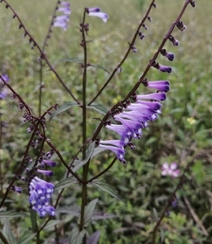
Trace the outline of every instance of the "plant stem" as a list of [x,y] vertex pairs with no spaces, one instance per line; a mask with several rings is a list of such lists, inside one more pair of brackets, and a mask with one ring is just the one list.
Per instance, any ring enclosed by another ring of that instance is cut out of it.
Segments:
[[[82,139],[82,144],[85,145],[82,150],[82,159],[84,160],[86,157],[86,142],[87,138],[86,121],[87,114],[86,105],[86,96],[87,68],[87,45],[86,41],[84,23],[85,25],[86,8],[84,11],[83,20],[81,24],[82,38],[82,44],[84,52],[83,74],[82,85],[82,112],[82,134],[83,132]],[[82,193],[81,213],[80,220],[80,230],[81,232],[84,228],[84,221],[85,207],[87,204],[87,179],[89,168],[89,160],[83,167],[83,174]],[[86,234],[83,239],[83,244],[86,244]]]

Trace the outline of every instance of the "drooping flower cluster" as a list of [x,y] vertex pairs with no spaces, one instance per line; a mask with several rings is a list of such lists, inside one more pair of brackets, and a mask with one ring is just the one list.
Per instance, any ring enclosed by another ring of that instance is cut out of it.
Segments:
[[[51,161],[50,159],[53,153],[52,149],[50,151],[46,153],[43,157],[40,157],[38,161],[39,163],[38,167],[26,168],[26,172],[27,174],[26,176],[22,176],[18,177],[23,181],[28,182],[29,196],[29,202],[32,208],[32,209],[36,211],[40,217],[45,217],[47,214],[51,216],[54,216],[56,211],[55,209],[50,203],[54,189],[54,184],[50,182],[48,182],[36,176],[38,172],[46,176],[52,176],[53,172],[50,170],[45,170],[46,166],[54,167],[57,165],[56,162]],[[22,188],[14,185],[10,189],[18,193],[22,193]],[[27,162],[32,165],[33,161],[31,157],[27,156],[25,160]]]
[[48,213],[50,216],[54,216],[55,214],[55,209],[54,207],[50,205],[50,202],[54,188],[54,185],[51,183],[41,179],[39,177],[35,176],[31,181],[29,187],[29,192],[30,194],[29,201],[31,205],[33,210],[34,210],[38,213],[40,217],[43,217],[47,215]]
[[62,1],[64,2],[60,2],[60,7],[58,7],[57,11],[60,12],[61,12],[65,15],[55,16],[55,18],[53,24],[55,27],[59,27],[63,29],[65,31],[67,30],[67,26],[69,19],[69,15],[71,14],[70,3],[66,1]]
[[178,170],[177,167],[177,163],[173,162],[169,165],[166,161],[162,166],[161,175],[166,176],[167,176],[167,175],[172,177],[175,178],[179,176],[180,172],[179,168]]
[[140,139],[142,136],[142,130],[148,126],[148,122],[156,120],[162,106],[160,102],[166,99],[166,94],[169,90],[169,81],[145,81],[145,86],[147,87],[156,89],[159,92],[150,94],[142,95],[136,95],[134,99],[135,102],[125,104],[123,108],[117,112],[113,113],[113,119],[118,122],[117,124],[109,123],[105,127],[114,131],[119,134],[120,138],[119,140],[104,140],[106,141],[100,140],[99,143],[99,147],[113,151],[116,155],[116,157],[123,163],[127,162],[124,160],[125,148],[127,145],[134,149],[134,145],[130,142],[132,138]]
[[[5,84],[4,85],[4,81],[7,82],[9,82],[9,78],[7,74],[3,74],[2,76],[1,74],[2,79],[0,79],[0,100],[2,100],[6,98],[7,94],[7,93],[4,88]],[[2,80],[3,78],[3,82]]]
[[[40,217],[44,217],[47,214],[51,215],[49,216],[53,216],[55,215],[55,211],[54,207],[50,205],[50,202],[54,188],[54,185],[51,183],[41,179],[36,176],[30,181],[29,188],[29,195],[30,193],[29,201],[32,206],[32,209],[36,211],[39,215]],[[49,170],[44,170],[45,166],[55,167],[57,165],[56,162],[51,161],[41,157],[39,161],[39,167],[43,168],[41,169],[36,169],[38,173],[44,174],[44,175],[48,176],[52,176],[53,172]]]
[[96,7],[92,7],[94,8],[86,8],[86,12],[87,12],[89,16],[95,16],[100,18],[105,22],[107,22],[108,16],[109,15],[105,13],[100,11],[100,8]]

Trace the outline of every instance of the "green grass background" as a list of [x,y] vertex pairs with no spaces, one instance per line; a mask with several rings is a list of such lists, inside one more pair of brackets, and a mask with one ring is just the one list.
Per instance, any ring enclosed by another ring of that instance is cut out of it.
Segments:
[[[151,243],[152,231],[169,196],[179,181],[168,177],[161,178],[161,167],[164,162],[178,162],[181,173],[195,154],[201,155],[187,174],[187,181],[178,193],[178,207],[171,210],[171,214],[163,220],[158,232],[156,243],[175,244],[212,244],[212,211],[212,148],[211,144],[212,126],[212,105],[211,101],[212,81],[212,46],[211,42],[212,2],[207,0],[197,1],[196,9],[189,6],[182,19],[188,28],[183,33],[176,29],[173,34],[180,42],[180,47],[174,47],[170,42],[165,45],[166,49],[176,54],[176,59],[171,63],[160,56],[157,61],[173,67],[173,72],[169,75],[160,73],[152,68],[147,77],[150,80],[168,79],[172,85],[167,99],[163,104],[162,115],[144,131],[142,139],[136,142],[136,151],[127,150],[127,165],[123,166],[118,162],[102,178],[117,191],[123,202],[119,202],[107,194],[92,187],[89,191],[89,200],[99,198],[97,209],[105,213],[115,214],[118,218],[94,221],[87,229],[90,234],[97,230],[101,230],[100,244]],[[50,61],[75,95],[81,99],[82,70],[76,62],[58,62],[62,59],[71,58],[83,59],[83,51],[79,44],[81,39],[78,27],[82,17],[84,7],[98,6],[110,16],[107,23],[95,17],[88,17],[85,21],[90,23],[89,38],[93,41],[89,44],[88,55],[89,62],[100,65],[111,72],[120,61],[150,1],[125,1],[118,0],[98,1],[71,1],[72,12],[67,32],[55,27],[46,52]],[[36,49],[31,51],[27,38],[23,38],[23,30],[19,30],[17,20],[12,18],[12,14],[1,2],[0,7],[0,69],[9,75],[11,87],[19,93],[36,115],[38,108],[39,66],[38,64],[39,54]],[[158,9],[153,9],[150,15],[154,22],[146,22],[149,28],[145,33],[146,37],[143,41],[136,40],[137,53],[131,53],[122,68],[123,72],[116,76],[96,101],[108,109],[126,96],[140,76],[184,4],[184,0],[165,0],[156,2]],[[27,125],[22,122],[21,113],[17,108],[17,103],[8,98],[1,101],[2,120],[7,122],[6,133],[1,135],[2,146],[1,151],[1,171],[4,176],[2,183],[1,194],[4,192],[14,171],[22,160],[29,135],[26,133]],[[66,161],[70,162],[81,143],[81,111],[75,108],[68,112],[61,114],[47,124],[47,135],[62,153]],[[49,0],[38,1],[8,0],[22,20],[26,27],[39,44],[42,45],[54,7],[54,2]],[[61,105],[72,100],[49,69],[45,66],[42,111],[46,110],[53,104],[57,102]],[[88,72],[88,100],[92,98],[108,77],[107,73],[100,69],[90,68]],[[16,210],[22,212],[30,212],[26,193],[19,195],[12,193],[8,196],[11,201],[5,205],[7,210]],[[81,190],[80,186],[74,185],[65,191],[60,207],[74,207],[80,204]],[[58,225],[60,237],[68,237],[72,228],[77,224],[77,218],[70,214],[60,214],[58,218],[64,220]],[[106,151],[91,162],[90,175],[96,175],[108,165],[113,155]],[[10,220],[14,235],[18,238],[26,231],[31,229],[30,218],[19,219],[15,218]],[[88,113],[88,137],[91,136],[98,123],[93,117],[102,117],[92,111]],[[54,236],[54,227],[41,232],[42,243],[49,243]],[[52,181],[57,183],[63,177],[65,170],[59,163]],[[115,134],[102,130],[101,139],[115,138]],[[138,94],[146,93],[145,88],[139,87]],[[37,151],[31,150],[30,154],[33,158]],[[45,220],[38,220],[39,226]]]

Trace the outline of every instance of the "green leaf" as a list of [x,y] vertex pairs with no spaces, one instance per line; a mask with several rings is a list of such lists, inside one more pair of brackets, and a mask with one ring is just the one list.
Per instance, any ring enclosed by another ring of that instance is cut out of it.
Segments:
[[0,211],[0,218],[9,218],[24,217],[29,217],[29,215],[25,213],[16,212],[4,211]]
[[67,187],[77,182],[78,182],[75,178],[71,176],[72,177],[69,177],[60,181],[60,182],[55,185],[55,190],[59,190]]
[[95,211],[93,216],[92,219],[93,220],[100,220],[113,218],[117,218],[118,216],[113,214],[103,213],[97,212]]
[[64,112],[74,106],[79,106],[79,104],[75,102],[67,102],[65,103],[54,112],[52,114],[50,117],[50,121],[49,119],[50,122],[54,117],[63,112]]
[[86,107],[92,109],[100,113],[101,114],[105,115],[108,111],[104,106],[96,103],[94,103]]
[[84,223],[84,225],[88,225],[88,224],[91,220],[91,219],[94,214],[95,207],[98,201],[98,199],[95,199],[91,201],[85,208]]
[[89,161],[90,157],[91,158],[94,151],[95,145],[97,143],[93,142],[91,143],[90,144],[86,152],[86,158],[84,160],[80,161],[77,160],[75,164],[75,166],[72,170],[75,172]]
[[3,229],[3,234],[7,240],[10,244],[17,244],[16,238],[14,236],[11,229],[9,220],[7,219],[5,219]]
[[36,235],[36,233],[33,233],[28,231],[26,232],[25,232],[23,236],[18,240],[18,244],[28,244],[30,240],[32,240]]
[[57,208],[57,213],[68,213],[69,216],[79,216],[80,214],[80,208],[72,206],[73,207],[63,207]]
[[78,231],[80,230],[76,227],[72,229],[71,234],[71,238],[70,243],[75,244],[82,244],[83,237],[85,236],[86,232],[86,230]]
[[86,242],[86,244],[98,244],[98,241],[100,237],[100,231],[99,230],[95,232],[89,237],[88,238]]
[[30,210],[30,218],[32,227],[32,231],[35,232],[36,232],[38,228],[37,223],[37,215],[36,211],[35,211],[31,209]]
[[44,229],[49,231],[53,231],[54,226],[62,222],[61,220],[50,220],[47,224]]
[[115,198],[120,201],[123,201],[111,187],[110,185],[104,182],[99,180],[100,179],[95,179],[97,180],[93,180],[91,184],[92,184],[100,189],[105,192],[106,192]]
[[94,149],[93,155],[92,153],[92,158],[102,152],[107,150],[108,149],[97,147]]

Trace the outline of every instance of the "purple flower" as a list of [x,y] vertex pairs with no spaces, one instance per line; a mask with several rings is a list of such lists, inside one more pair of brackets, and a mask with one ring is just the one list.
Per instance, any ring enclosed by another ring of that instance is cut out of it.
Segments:
[[126,162],[124,158],[125,151],[123,145],[122,147],[122,142],[121,144],[120,140],[109,140],[103,141],[101,140],[99,144],[99,147],[103,148],[107,150],[110,150],[115,153],[120,162],[124,163],[125,164]]
[[150,100],[161,101],[166,100],[166,94],[162,92],[158,93],[155,93],[143,95],[138,95],[136,96],[137,100]]
[[53,24],[53,26],[62,28],[65,32],[67,30],[67,26],[69,19],[69,15],[71,14],[70,3],[66,1],[64,1],[60,3],[62,7],[60,7],[56,10],[59,12],[61,12],[65,14],[60,16],[55,17]]
[[153,88],[158,90],[159,91],[164,92],[168,92],[170,87],[170,85],[169,81],[165,80],[160,80],[162,81],[150,81],[150,82],[148,81],[146,86],[150,88]]
[[53,174],[53,172],[48,170],[45,170],[37,169],[37,172],[47,176],[52,176]]
[[170,61],[173,61],[175,57],[175,54],[170,52],[168,52],[167,51],[166,56]]
[[43,159],[41,162],[41,164],[42,166],[47,165],[51,167],[54,167],[58,164],[55,162]]
[[54,24],[52,24],[56,27],[59,27],[63,29],[65,32],[67,29],[67,22],[69,21],[69,17],[66,15],[62,15],[64,16],[57,16],[54,20]]
[[[143,95],[135,95],[136,101],[133,103],[126,104],[120,112],[113,114],[113,119],[119,123],[115,124],[108,123],[105,127],[115,132],[120,136],[120,140],[112,140],[100,141],[99,147],[113,151],[121,162],[125,163],[124,157],[125,151],[125,146],[129,146],[132,149],[136,148],[132,142],[131,144],[131,139],[134,138],[140,139],[142,135],[142,129],[147,127],[149,121],[153,121],[157,118],[159,113],[162,106],[158,101],[166,99],[166,94],[162,92],[160,93],[149,94]],[[168,91],[169,85],[169,81],[165,81],[149,82],[147,80],[145,85],[151,87],[164,91],[164,90]]]
[[6,98],[7,94],[5,91],[0,91],[0,100],[2,100]]
[[29,192],[30,196],[29,197],[29,201],[32,206],[32,209],[36,211],[39,215],[40,217],[44,217],[47,214],[51,215],[49,216],[54,216],[55,214],[55,209],[50,204],[50,202],[54,188],[54,186],[52,183],[48,182],[45,181],[37,177],[34,177],[31,181],[29,185]]
[[174,178],[178,177],[180,173],[180,171],[181,170],[177,169],[177,163],[173,162],[169,165],[166,161],[162,166],[161,174],[164,176],[168,175]]
[[21,192],[22,194],[22,188],[21,187],[13,186],[12,185],[11,189],[16,192],[20,194]]
[[148,81],[146,85],[147,87],[156,89],[157,90],[163,92],[168,92],[169,90],[169,81],[165,80],[160,80],[158,81]]
[[100,8],[96,7],[92,8],[87,8],[86,11],[87,12],[89,16],[95,16],[100,18],[106,23],[108,19],[108,15],[106,13],[102,12],[100,12]]
[[173,53],[169,52],[166,51],[166,49],[162,49],[160,52],[163,56],[167,57],[170,61],[173,61],[175,57],[175,55]]
[[6,90],[5,92],[3,87],[4,86],[4,82],[8,83],[9,82],[9,78],[7,74],[2,74],[1,77],[0,82],[0,86],[2,86],[0,89],[0,100],[4,100],[6,98],[7,94]]
[[9,78],[7,74],[5,74],[1,75],[1,76],[6,83],[9,82]]
[[69,7],[62,7],[58,8],[59,13],[60,12],[64,12],[62,13],[69,15],[71,14],[71,11]]
[[100,12],[100,8],[98,7],[92,7],[94,8],[89,8],[87,9],[87,13],[93,13]]
[[171,73],[172,72],[172,68],[170,66],[160,65],[159,66],[159,70],[163,72]]

